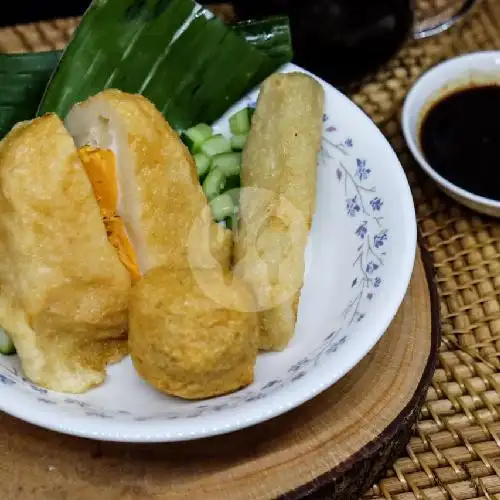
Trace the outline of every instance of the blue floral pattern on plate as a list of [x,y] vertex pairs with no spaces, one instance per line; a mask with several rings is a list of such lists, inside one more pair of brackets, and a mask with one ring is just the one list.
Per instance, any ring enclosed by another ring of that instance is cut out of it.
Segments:
[[366,159],[356,154],[354,138],[342,136],[336,127],[330,124],[328,116],[324,115],[325,132],[323,138],[321,153],[321,161],[329,164],[333,161],[336,166],[336,179],[343,185],[346,213],[352,220],[353,230],[359,241],[356,254],[352,263],[354,271],[353,277],[351,282],[352,296],[343,312],[343,316],[350,326],[354,322],[360,322],[365,318],[364,307],[367,301],[371,301],[382,284],[382,278],[376,274],[384,264],[384,259],[389,238],[389,231],[384,225],[384,202],[382,198],[377,196],[376,187],[370,184],[370,176],[372,168]]

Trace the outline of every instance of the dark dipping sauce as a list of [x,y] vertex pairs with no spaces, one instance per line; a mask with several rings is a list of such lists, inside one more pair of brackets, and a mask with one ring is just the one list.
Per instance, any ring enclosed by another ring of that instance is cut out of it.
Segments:
[[486,84],[484,85],[459,89],[437,101],[425,115],[420,128],[420,146],[427,161],[436,172],[457,186],[475,194],[500,201],[500,84]]

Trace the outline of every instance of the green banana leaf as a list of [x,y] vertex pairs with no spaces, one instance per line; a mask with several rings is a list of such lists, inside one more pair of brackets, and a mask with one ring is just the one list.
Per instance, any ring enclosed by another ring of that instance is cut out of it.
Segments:
[[34,53],[10,55],[0,54],[0,138],[4,136],[15,123],[33,118],[43,95],[45,87],[59,60],[60,54],[56,52],[43,52],[41,53]]
[[[63,52],[59,51],[48,52],[19,54],[11,55],[0,53],[0,139],[8,132],[16,122],[33,118],[36,114],[43,95],[52,74],[57,67]],[[293,55],[291,41],[289,22],[287,17],[274,17],[269,19],[244,21],[232,25],[231,29],[239,36],[274,60],[276,68],[291,60]]]
[[[105,88],[115,87],[127,92],[142,94],[151,100],[175,129],[182,130],[200,122],[212,123],[246,93],[285,62],[291,59],[291,49],[272,54],[247,41],[241,34],[248,33],[249,26],[241,25],[236,31],[192,0],[94,0],[85,14],[50,81],[38,110],[38,115],[51,111],[64,118],[73,104],[86,98]],[[279,36],[283,37],[283,31],[279,31]]]

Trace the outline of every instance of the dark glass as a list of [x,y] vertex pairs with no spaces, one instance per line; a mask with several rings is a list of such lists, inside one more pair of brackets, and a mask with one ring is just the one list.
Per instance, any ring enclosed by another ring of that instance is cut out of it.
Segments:
[[338,86],[354,83],[378,68],[395,54],[412,32],[413,22],[412,0],[233,0],[236,15],[241,19],[260,18],[276,14],[287,14],[290,19],[295,57],[293,61]]

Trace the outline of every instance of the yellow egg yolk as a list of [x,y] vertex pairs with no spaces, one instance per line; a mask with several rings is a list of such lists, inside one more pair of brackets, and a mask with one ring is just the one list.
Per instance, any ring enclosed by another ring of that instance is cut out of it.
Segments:
[[110,150],[100,149],[87,146],[78,149],[78,154],[90,181],[101,212],[109,240],[116,250],[121,261],[129,272],[133,281],[137,281],[141,276],[134,251],[127,236],[122,219],[117,215],[118,199],[118,184],[115,154]]

